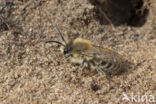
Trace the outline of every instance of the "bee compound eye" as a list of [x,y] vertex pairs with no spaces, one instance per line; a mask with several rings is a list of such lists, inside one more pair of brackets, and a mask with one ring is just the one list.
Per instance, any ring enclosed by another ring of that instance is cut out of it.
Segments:
[[70,52],[71,51],[71,47],[70,46],[66,46],[64,50],[64,54],[66,54]]
[[67,52],[68,51],[64,50],[64,54],[67,54]]
[[67,54],[69,50],[67,47],[64,49],[64,54]]

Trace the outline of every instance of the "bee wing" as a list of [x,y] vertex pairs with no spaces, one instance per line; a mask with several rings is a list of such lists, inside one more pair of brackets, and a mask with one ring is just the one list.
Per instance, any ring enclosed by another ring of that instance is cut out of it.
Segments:
[[111,63],[115,63],[118,61],[115,59],[119,59],[118,56],[119,58],[119,54],[109,49],[105,48],[94,48],[96,49],[87,50],[82,53],[82,55],[89,57],[91,57],[95,59],[98,59],[102,61]]

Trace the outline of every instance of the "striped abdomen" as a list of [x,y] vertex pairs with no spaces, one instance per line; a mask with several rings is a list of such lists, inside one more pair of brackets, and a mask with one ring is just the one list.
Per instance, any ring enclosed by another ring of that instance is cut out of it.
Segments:
[[120,72],[124,69],[124,65],[122,61],[124,60],[122,60],[117,56],[112,56],[114,57],[109,57],[109,60],[95,59],[93,59],[85,62],[87,63],[83,64],[86,66],[84,67],[88,67],[92,70],[97,70],[99,74],[100,73],[113,74],[120,74]]

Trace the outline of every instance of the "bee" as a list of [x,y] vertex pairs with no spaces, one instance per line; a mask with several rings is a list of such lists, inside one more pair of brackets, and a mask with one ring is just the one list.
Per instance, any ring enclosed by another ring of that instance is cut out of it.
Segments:
[[83,70],[84,69],[87,68],[91,70],[92,71],[96,71],[101,74],[101,73],[104,74],[104,73],[108,75],[117,74],[118,74],[124,70],[125,69],[124,60],[121,55],[114,51],[110,49],[97,46],[93,44],[89,40],[80,38],[73,39],[68,42],[66,42],[64,38],[57,25],[56,26],[57,30],[64,43],[57,41],[52,40],[48,41],[47,42],[47,43],[51,42],[55,43],[60,44],[62,48],[61,47],[61,52],[63,53],[66,60],[74,64],[77,64],[81,66]]

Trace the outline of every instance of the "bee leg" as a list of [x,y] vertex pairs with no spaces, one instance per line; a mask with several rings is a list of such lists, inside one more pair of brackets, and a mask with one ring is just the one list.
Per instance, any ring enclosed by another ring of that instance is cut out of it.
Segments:
[[83,73],[83,71],[85,67],[86,59],[84,59],[80,66],[81,68],[80,73],[79,71],[79,75],[80,77]]
[[97,70],[98,74],[103,75],[105,74],[102,70],[101,68],[96,68],[96,72]]
[[84,68],[84,66],[85,60],[81,63],[80,67],[83,68]]
[[80,78],[82,75],[82,70],[84,69],[80,68],[80,72],[79,70],[78,75]]

